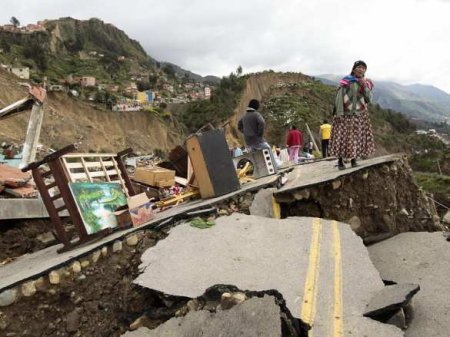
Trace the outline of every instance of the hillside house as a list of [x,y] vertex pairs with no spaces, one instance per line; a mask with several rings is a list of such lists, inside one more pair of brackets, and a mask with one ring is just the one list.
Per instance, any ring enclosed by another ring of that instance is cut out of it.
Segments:
[[122,99],[117,102],[117,104],[112,107],[112,111],[121,111],[125,112],[138,111],[142,110],[143,108],[141,103],[135,100],[126,99]]
[[45,27],[42,25],[38,23],[36,24],[29,24],[22,28],[26,31],[25,32],[31,33],[36,32],[40,32],[45,31]]
[[96,85],[96,78],[91,76],[85,76],[80,78],[80,85],[83,87],[91,87]]
[[1,29],[5,31],[14,32],[18,31],[19,30],[18,28],[11,24],[5,24],[7,25],[0,26]]
[[50,85],[49,87],[49,91],[58,92],[60,92],[65,91],[65,87],[62,85]]
[[209,98],[211,95],[211,89],[209,87],[205,87],[204,90],[204,94],[205,98]]
[[112,92],[118,92],[119,90],[119,86],[114,84],[111,84],[107,86],[106,89],[107,91]]
[[162,86],[163,90],[165,90],[171,93],[175,92],[174,91],[174,89],[173,85],[165,83]]
[[148,97],[146,92],[144,91],[138,91],[137,93],[136,100],[141,103],[146,104],[144,103],[148,103]]
[[28,80],[30,77],[30,71],[29,67],[10,67],[10,66],[6,68],[7,71],[13,74],[22,79],[24,79]]
[[138,90],[137,88],[137,84],[133,82],[131,82],[124,90],[126,93],[131,94],[136,94]]

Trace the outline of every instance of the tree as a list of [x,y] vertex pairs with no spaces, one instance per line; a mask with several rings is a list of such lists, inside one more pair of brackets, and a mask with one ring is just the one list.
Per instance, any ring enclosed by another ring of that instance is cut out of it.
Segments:
[[167,77],[174,78],[175,76],[175,68],[170,64],[166,64],[163,69],[163,73],[164,72],[169,76]]
[[243,71],[243,69],[241,65],[239,65],[236,71],[236,73],[238,77],[242,75]]
[[148,78],[148,82],[150,87],[150,89],[155,89],[158,82],[158,76],[154,74],[150,74]]
[[10,22],[16,29],[19,25],[20,27],[20,21],[14,16],[12,16],[10,20]]
[[152,87],[151,84],[147,81],[139,81],[136,83],[138,91],[144,91],[148,90],[153,88]]

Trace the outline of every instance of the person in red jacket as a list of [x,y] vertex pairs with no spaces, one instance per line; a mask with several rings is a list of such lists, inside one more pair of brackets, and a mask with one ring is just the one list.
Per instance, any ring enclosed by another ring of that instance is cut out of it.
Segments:
[[298,162],[298,157],[299,151],[302,145],[302,135],[301,131],[297,130],[296,126],[293,125],[287,136],[287,140],[286,143],[289,148],[289,160],[295,164],[299,163]]

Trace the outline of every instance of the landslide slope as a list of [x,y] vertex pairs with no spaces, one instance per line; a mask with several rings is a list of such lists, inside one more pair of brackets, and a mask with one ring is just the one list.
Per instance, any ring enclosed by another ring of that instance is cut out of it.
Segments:
[[[310,128],[317,142],[319,138],[319,127],[324,118],[331,122],[335,88],[324,84],[312,77],[299,73],[281,73],[270,71],[260,73],[245,75],[246,82],[238,104],[229,116],[230,126],[227,130],[227,137],[230,143],[242,146],[243,140],[242,136],[237,130],[237,123],[244,113],[250,99],[255,98],[261,101],[261,112],[266,120],[266,138],[270,143],[280,146],[285,146],[285,138],[289,125],[294,124],[301,129],[306,137],[308,137],[306,123]],[[402,151],[411,152],[430,144],[412,133],[415,128],[406,117],[399,113],[381,108],[376,104],[370,107],[370,116],[376,140],[376,155],[380,155]]]
[[[182,132],[179,124],[169,116],[161,117],[153,113],[144,111],[136,112],[115,112],[107,110],[101,106],[83,101],[76,98],[68,97],[66,93],[53,93],[49,94],[44,106],[45,111],[43,124],[40,137],[40,144],[57,149],[73,143],[79,143],[81,151],[100,151],[117,152],[129,147],[137,151],[148,153],[156,149],[167,151],[182,141],[181,136]],[[30,112],[28,111],[0,121],[0,141],[10,141],[21,144],[25,138]],[[18,84],[18,78],[0,69],[0,107],[6,106],[26,96],[28,91]]]

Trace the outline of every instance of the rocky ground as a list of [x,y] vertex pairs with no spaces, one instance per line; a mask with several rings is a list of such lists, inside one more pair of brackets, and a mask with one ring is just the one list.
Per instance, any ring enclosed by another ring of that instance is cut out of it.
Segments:
[[28,220],[24,221],[10,220],[2,220],[0,228],[0,263],[4,262],[5,263],[21,255],[34,252],[56,243],[52,231],[53,227],[49,219],[39,219],[37,220]]
[[[137,276],[141,253],[146,249],[156,244],[158,240],[164,238],[165,233],[157,233],[148,231],[136,246],[124,245],[119,255],[111,252],[95,264],[88,265],[80,271],[62,274],[59,284],[42,283],[37,288],[37,294],[28,298],[23,298],[13,305],[0,308],[0,335],[5,336],[102,336],[106,337],[119,336],[128,329],[130,324],[150,308],[154,310],[167,307],[154,292],[134,285],[130,282]],[[151,324],[155,326],[167,319],[163,314],[151,320]]]
[[310,216],[336,220],[349,223],[357,234],[363,238],[368,238],[375,235],[384,234],[396,234],[408,231],[432,231],[441,230],[439,219],[432,203],[414,181],[411,174],[411,170],[406,160],[400,160],[391,164],[374,167],[345,176],[326,184],[322,184],[301,190],[291,195],[281,203],[281,211],[282,217],[297,216]]

